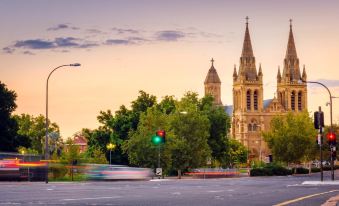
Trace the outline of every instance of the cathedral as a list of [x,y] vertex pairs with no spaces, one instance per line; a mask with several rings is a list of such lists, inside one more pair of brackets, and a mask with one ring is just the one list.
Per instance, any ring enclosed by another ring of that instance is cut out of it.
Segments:
[[[264,90],[263,85],[263,76],[262,68],[260,64],[258,70],[252,47],[248,23],[248,18],[246,18],[246,23],[245,34],[238,72],[235,66],[233,73],[233,105],[229,106],[224,106],[227,113],[232,117],[231,126],[231,137],[242,143],[249,151],[249,159],[254,159],[267,161],[271,155],[270,151],[262,136],[262,131],[266,131],[270,129],[270,122],[274,116],[286,114],[288,112],[299,112],[307,109],[307,85],[299,79],[306,81],[307,76],[304,65],[302,73],[300,72],[299,61],[296,50],[292,28],[292,20],[290,20],[290,27],[286,53],[283,63],[283,68],[282,75],[279,66],[277,73],[277,82],[276,95],[271,99],[263,100],[263,94]],[[221,97],[221,82],[214,65],[214,60],[212,59],[212,64],[204,81],[205,95],[212,95],[216,105],[222,106]]]

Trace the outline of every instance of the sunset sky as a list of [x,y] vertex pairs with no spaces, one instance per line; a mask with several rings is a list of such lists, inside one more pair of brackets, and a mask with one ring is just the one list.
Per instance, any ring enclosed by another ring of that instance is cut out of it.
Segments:
[[[61,134],[65,139],[83,128],[95,129],[98,125],[96,118],[100,110],[117,110],[121,104],[129,106],[131,101],[137,98],[139,89],[154,95],[160,100],[164,95],[173,95],[178,99],[187,91],[196,91],[202,98],[204,91],[203,83],[211,63],[210,59],[215,58],[214,64],[222,83],[222,102],[226,105],[232,104],[232,78],[234,63],[238,66],[245,30],[245,17],[249,15],[249,28],[257,67],[261,63],[264,76],[264,99],[273,98],[276,87],[276,78],[278,66],[282,67],[287,45],[289,26],[289,18],[293,19],[293,31],[301,68],[305,63],[308,80],[316,80],[328,85],[334,97],[339,95],[339,1],[292,0],[278,1],[269,0],[265,1],[187,0],[60,0],[56,1],[36,0],[0,0],[0,81],[6,84],[9,89],[16,91],[18,97],[16,114],[27,113],[33,115],[45,114],[45,87],[47,76],[52,69],[60,65],[74,63],[81,63],[81,67],[66,67],[57,71],[51,76],[49,94],[49,118],[60,126]],[[321,105],[325,113],[327,125],[329,122],[329,107],[325,104],[330,100],[324,88],[308,85],[308,110],[315,111]],[[339,99],[333,99],[333,121],[339,123]]]

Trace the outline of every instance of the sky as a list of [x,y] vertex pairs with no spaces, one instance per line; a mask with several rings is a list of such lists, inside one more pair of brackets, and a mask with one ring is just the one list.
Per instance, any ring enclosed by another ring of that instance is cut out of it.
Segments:
[[[81,67],[63,67],[54,72],[49,81],[49,119],[59,125],[62,137],[67,138],[83,128],[95,129],[98,125],[97,117],[100,111],[110,110],[115,111],[122,105],[130,106],[130,102],[137,99],[139,89],[156,96],[158,100],[167,95],[173,95],[180,99],[186,91],[198,92],[201,98],[204,93],[204,80],[211,65],[211,57],[215,60],[214,65],[222,82],[222,102],[226,105],[232,104],[232,77],[234,65],[239,65],[245,28],[245,17],[249,16],[249,28],[257,67],[261,63],[264,76],[264,99],[273,98],[276,88],[276,78],[278,66],[282,67],[287,45],[289,26],[289,19],[293,19],[293,30],[300,67],[305,64],[308,80],[320,81],[328,86],[333,96],[339,96],[339,66],[337,60],[339,56],[339,1],[290,0],[280,1],[274,0],[240,1],[214,0],[170,0],[60,0],[56,1],[36,0],[0,0],[0,80],[17,93],[17,107],[15,114],[27,113],[35,116],[45,113],[46,80],[49,73],[55,68],[63,64],[81,63]],[[321,106],[325,114],[325,124],[329,124],[329,97],[325,89],[314,85],[308,85],[308,109],[311,113]],[[333,99],[333,123],[339,123],[339,99]]]

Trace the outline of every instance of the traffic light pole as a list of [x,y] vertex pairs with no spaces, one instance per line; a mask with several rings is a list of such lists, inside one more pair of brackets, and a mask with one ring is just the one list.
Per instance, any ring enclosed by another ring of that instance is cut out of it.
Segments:
[[[331,134],[333,132],[332,115],[332,98],[333,98],[331,93],[328,87],[322,83],[321,82],[311,81],[304,81],[303,79],[299,79],[303,82],[306,83],[311,83],[318,84],[324,87],[328,91],[330,99],[330,130]],[[334,180],[334,160],[331,154],[331,178],[333,182]],[[334,147],[330,145],[330,149],[331,153],[333,149],[332,147]],[[322,161],[321,164],[322,166]]]
[[[320,142],[318,143],[320,147],[320,167],[321,177],[321,181],[323,181],[323,162],[322,164],[323,160],[322,147],[323,138],[322,134],[322,130],[323,130],[321,125],[320,123],[320,127],[318,131],[319,134],[318,134],[320,138]],[[321,121],[320,119],[322,118],[320,117],[322,110],[321,112],[321,108],[319,105],[319,111],[317,117],[318,123],[322,122]]]

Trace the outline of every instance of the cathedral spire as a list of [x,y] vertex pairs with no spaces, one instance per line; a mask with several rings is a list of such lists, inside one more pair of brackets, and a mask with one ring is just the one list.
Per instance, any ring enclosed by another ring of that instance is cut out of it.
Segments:
[[250,36],[248,26],[248,19],[250,18],[246,17],[246,25],[245,36],[243,44],[242,54],[241,57],[253,57],[253,50],[252,48]]
[[306,81],[307,77],[305,66],[306,65],[303,65],[303,69],[302,76],[303,81]]
[[261,63],[259,65],[259,69],[258,76],[263,76],[262,70]]
[[285,58],[287,59],[290,58],[297,58],[297,54],[295,45],[293,33],[292,28],[292,19],[290,19],[290,27],[288,43],[287,47],[286,56]]

